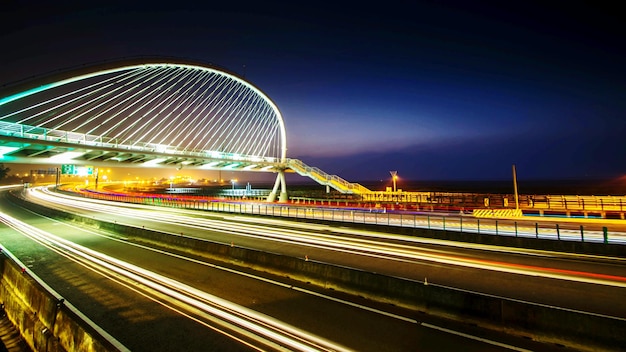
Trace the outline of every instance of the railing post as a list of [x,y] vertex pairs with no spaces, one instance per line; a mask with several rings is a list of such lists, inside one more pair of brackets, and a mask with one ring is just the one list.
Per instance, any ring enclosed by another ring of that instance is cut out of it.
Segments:
[[497,236],[498,234],[498,220],[495,220],[495,230]]
[[560,230],[559,225],[557,222],[556,226],[557,240],[560,240]]
[[536,237],[538,240],[538,223],[535,223],[535,231]]
[[462,215],[459,219],[459,231],[462,232],[463,232],[463,219]]
[[582,242],[584,242],[584,238],[583,225],[580,225],[581,243]]
[[608,244],[608,229],[605,225],[603,228],[603,235],[604,243],[607,244]]
[[444,215],[442,218],[443,229],[444,231],[446,230],[446,226],[445,219],[446,219]]
[[518,225],[516,220],[514,223],[515,233],[515,237],[518,237]]
[[477,233],[480,234],[480,219],[477,219]]
[[430,229],[430,217],[431,216],[427,215],[427,221],[428,229]]

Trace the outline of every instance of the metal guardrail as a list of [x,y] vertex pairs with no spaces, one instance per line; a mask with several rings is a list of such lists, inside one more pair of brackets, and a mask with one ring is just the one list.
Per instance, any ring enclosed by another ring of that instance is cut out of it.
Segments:
[[530,209],[559,210],[582,211],[626,211],[626,197],[622,196],[579,196],[557,195],[548,195],[540,197],[537,196],[525,196],[525,208]]
[[85,197],[113,201],[160,206],[242,214],[273,216],[277,217],[335,221],[348,223],[393,226],[401,228],[422,228],[427,229],[504,236],[508,236],[565,241],[592,242],[610,244],[626,244],[626,233],[614,231],[610,232],[606,225],[561,224],[557,222],[550,226],[540,226],[538,222],[530,223],[519,220],[490,218],[486,219],[466,215],[460,216],[418,213],[388,212],[384,209],[347,209],[323,207],[293,206],[244,202],[229,202],[225,200],[211,200],[189,199],[174,196],[164,197],[129,196],[121,194],[112,194],[89,191],[83,193]]
[[[624,219],[626,212],[626,196],[608,195],[604,196],[592,195],[554,195],[520,194],[519,199],[519,207],[527,213],[544,214],[561,214],[575,217],[594,216],[600,215],[603,217]],[[515,209],[514,195],[508,194],[437,192],[439,191],[421,192],[404,191],[402,192],[373,192],[364,196],[362,200],[387,202],[391,201],[407,204],[411,203],[428,205],[461,209],[505,209]]]

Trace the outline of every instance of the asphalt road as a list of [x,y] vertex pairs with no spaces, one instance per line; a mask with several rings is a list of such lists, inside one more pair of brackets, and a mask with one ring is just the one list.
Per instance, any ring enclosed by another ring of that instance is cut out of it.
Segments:
[[[591,256],[470,244],[385,234],[324,225],[286,221],[278,218],[263,218],[233,214],[199,212],[186,210],[114,203],[113,208],[101,207],[100,202],[87,203],[82,199],[36,198],[39,203],[54,201],[48,205],[104,220],[112,221],[204,238],[213,241],[241,246],[313,260],[417,280],[426,280],[430,283],[544,304],[619,317],[626,318],[626,302],[616,299],[626,294],[626,258]],[[331,241],[346,243],[330,247],[326,245]],[[362,241],[373,241],[375,248],[370,246]]]
[[[525,339],[512,338],[451,322],[333,292],[322,290],[283,278],[269,278],[289,285],[283,286],[243,274],[240,268],[224,268],[155,251],[111,238],[102,233],[43,218],[15,206],[3,198],[0,207],[3,212],[48,232],[162,275],[176,279],[198,289],[260,312],[354,350],[367,351],[426,351],[459,350],[474,351],[507,350],[515,346],[532,350],[565,350],[561,347],[541,345]],[[15,254],[32,270],[93,320],[132,350],[168,351],[175,350],[247,350],[245,346],[212,329],[206,324],[186,318],[159,301],[141,294],[137,290],[94,272],[36,243],[11,229],[1,226],[0,242]],[[624,296],[624,287],[598,284],[567,279],[517,274],[474,268],[434,261],[430,258],[400,261],[392,256],[376,259],[366,252],[350,254],[316,246],[289,243],[232,232],[224,233],[224,222],[212,224],[223,231],[195,225],[190,220],[187,227],[167,220],[167,214],[152,212],[156,220],[141,219],[125,209],[130,218],[112,212],[96,213],[83,207],[81,211],[101,218],[109,216],[112,221],[134,223],[176,233],[181,231],[215,240],[299,256],[307,255],[312,259],[418,279],[427,277],[428,281],[471,289],[494,290],[513,295],[520,290],[520,282],[531,282],[526,295],[543,299],[552,290],[558,291],[552,299],[560,305],[584,306],[590,310],[624,314],[623,306],[616,311],[616,297]],[[620,261],[604,258],[577,258],[559,255],[507,253],[459,247],[452,247],[439,243],[410,243],[420,251],[451,257],[506,262],[535,267],[566,268],[571,272],[601,272],[611,276],[624,277],[623,265]],[[220,215],[211,219],[234,224],[249,224],[256,219]],[[300,225],[271,221],[263,226],[270,229],[286,228],[298,232],[304,232]],[[349,304],[294,289],[291,285],[350,302]],[[314,227],[313,232],[326,235],[335,229]],[[568,292],[572,298],[568,300],[557,295]],[[589,304],[597,299],[605,299],[604,303]],[[403,239],[393,239],[388,242],[403,243]],[[379,310],[363,309],[362,305]],[[248,232],[260,231],[255,227]],[[437,327],[452,330],[447,332]],[[494,341],[505,345],[495,345]]]

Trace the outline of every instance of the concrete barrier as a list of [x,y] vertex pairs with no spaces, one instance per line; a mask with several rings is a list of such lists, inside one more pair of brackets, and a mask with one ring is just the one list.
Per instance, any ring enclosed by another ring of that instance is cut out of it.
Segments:
[[96,220],[47,208],[18,199],[17,201],[37,212],[53,217],[80,222],[122,234],[131,241],[147,243],[164,248],[170,248],[196,255],[272,273],[323,287],[361,296],[377,301],[389,303],[426,313],[462,321],[520,336],[527,336],[539,341],[559,344],[581,350],[618,349],[626,345],[626,319],[600,315],[515,300],[395,277],[344,267],[219,243],[212,242],[180,234],[170,234],[114,223]]
[[0,246],[0,297],[5,313],[11,322],[18,330],[27,344],[33,351],[50,352],[80,351],[93,352],[118,351],[127,351],[129,350],[84,316],[74,307],[32,273],[4,248]]

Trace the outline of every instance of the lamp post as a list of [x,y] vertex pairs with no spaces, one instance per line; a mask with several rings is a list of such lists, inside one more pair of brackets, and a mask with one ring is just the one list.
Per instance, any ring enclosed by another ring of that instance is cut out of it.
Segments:
[[397,176],[397,171],[390,171],[391,177],[392,175],[393,187],[393,192],[395,193],[397,190],[396,186]]

